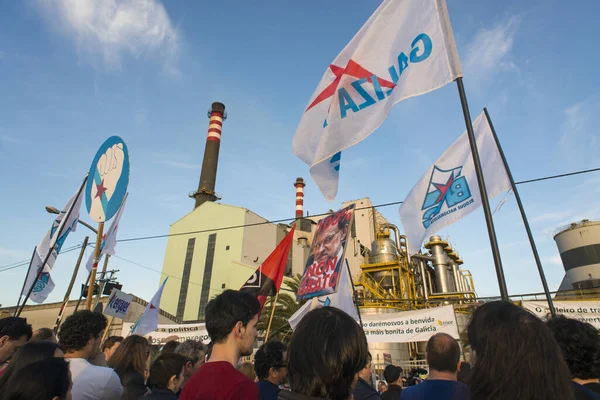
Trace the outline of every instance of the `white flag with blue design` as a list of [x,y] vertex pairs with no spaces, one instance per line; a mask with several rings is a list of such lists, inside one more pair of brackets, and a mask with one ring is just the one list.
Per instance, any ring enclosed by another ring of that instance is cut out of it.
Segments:
[[353,289],[350,275],[348,272],[348,267],[342,268],[341,279],[336,293],[313,298],[306,303],[295,313],[288,320],[292,330],[308,312],[314,309],[326,306],[335,307],[345,312],[358,322],[359,318],[353,297]]
[[[411,254],[417,253],[425,239],[430,235],[457,221],[481,206],[480,194],[468,137],[465,131],[427,171],[411,191],[399,209],[400,218],[408,239],[409,250]],[[487,192],[490,199],[510,188],[510,182],[487,120],[483,112],[473,123],[474,130]]]
[[[102,259],[103,255],[107,254],[111,255],[115,255],[115,249],[117,241],[117,232],[119,227],[120,221],[121,216],[125,207],[126,202],[128,195],[127,193],[124,198],[121,206],[113,218],[111,224],[109,228],[103,236],[99,258],[99,263]],[[93,265],[94,258],[95,252],[91,252],[86,265],[87,270],[91,272]]]
[[158,329],[158,319],[161,297],[168,278],[166,278],[163,283],[147,305],[142,315],[133,327],[131,334],[143,336]]
[[400,101],[435,90],[462,76],[458,55],[444,0],[384,0],[373,14],[327,69],[311,98],[297,129],[293,142],[293,152],[311,167],[311,174],[326,198],[330,201],[334,199],[337,192],[340,152],[362,141],[383,123],[393,106]]
[[[35,280],[35,285],[30,297],[31,300],[37,303],[42,303],[53,290],[55,286],[50,274],[59,253],[68,235],[76,230],[79,218],[79,213],[84,195],[79,191],[72,196],[56,218],[51,227],[42,240],[38,245],[28,272],[27,281],[24,288],[23,294],[27,294]],[[49,252],[51,253],[44,267],[41,277],[36,280],[38,272],[42,264]],[[64,218],[72,207],[68,220]]]

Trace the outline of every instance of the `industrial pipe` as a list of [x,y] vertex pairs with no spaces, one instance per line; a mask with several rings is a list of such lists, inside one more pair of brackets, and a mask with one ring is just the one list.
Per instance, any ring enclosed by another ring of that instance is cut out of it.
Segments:
[[305,184],[303,178],[299,177],[298,177],[294,185],[296,189],[296,219],[302,218],[304,213],[303,212],[303,204],[304,190]]
[[419,265],[421,274],[421,278],[423,290],[424,298],[426,300],[428,300],[428,298],[427,281],[426,283],[427,278],[425,272],[424,262],[421,260],[418,261]]

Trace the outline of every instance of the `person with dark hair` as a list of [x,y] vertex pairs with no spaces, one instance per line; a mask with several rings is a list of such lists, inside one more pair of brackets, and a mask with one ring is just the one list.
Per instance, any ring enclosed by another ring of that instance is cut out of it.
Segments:
[[530,400],[573,400],[569,370],[562,356],[560,348],[546,324],[533,314],[509,302],[497,301],[483,304],[474,311],[468,327],[468,339],[471,349],[472,372],[469,385],[472,400],[505,400],[509,399]]
[[377,391],[380,396],[388,390],[388,384],[384,381],[379,381],[377,385]]
[[288,381],[292,392],[283,390],[279,392],[279,400],[304,400],[308,397],[335,400],[351,400],[354,387],[358,378],[358,374],[369,361],[369,355],[366,337],[361,327],[349,315],[334,307],[323,307],[311,311],[305,315],[297,326],[290,343],[288,350]]
[[387,365],[383,372],[384,378],[387,382],[388,386],[386,391],[381,394],[381,400],[399,400],[401,396],[402,388],[401,374],[403,370],[401,367],[392,365]]
[[287,365],[286,361],[287,355],[287,346],[281,342],[276,340],[272,340],[264,344],[259,348],[254,357],[254,369],[259,380],[258,385],[260,396],[260,400],[277,400],[278,394],[280,390],[279,386],[285,382],[287,375]]
[[0,364],[4,363],[10,359],[17,350],[31,339],[32,335],[32,330],[31,325],[27,324],[26,318],[12,317],[7,317],[0,320]]
[[591,324],[572,319],[567,318],[563,316],[558,316],[549,320],[547,324],[551,331],[561,350],[572,377],[572,384],[576,400],[587,400],[600,399],[600,332]]
[[468,384],[470,380],[471,371],[471,367],[470,363],[464,361],[460,363],[459,370],[457,376],[457,378],[458,382],[462,382],[463,383]]
[[221,400],[238,399],[258,400],[259,394],[257,385],[237,369],[241,357],[251,355],[256,338],[258,334],[256,326],[260,309],[260,303],[256,297],[248,293],[231,290],[226,290],[208,302],[205,311],[205,319],[206,329],[213,343],[212,353],[209,360],[204,364],[200,368],[185,385],[180,396],[180,400],[200,400],[217,399]]
[[7,367],[3,372],[2,376],[0,379],[0,400],[7,387],[7,383],[16,372],[29,365],[35,362],[55,357],[59,358],[63,358],[64,354],[57,344],[40,340],[39,342],[28,342],[15,353]]
[[48,328],[41,328],[33,332],[31,339],[29,340],[33,342],[40,341],[48,341],[53,343],[57,343],[57,339],[56,336],[52,330]]
[[112,356],[119,346],[124,339],[122,336],[111,336],[106,339],[102,345],[101,349],[103,354],[104,354],[106,361]]
[[108,366],[113,369],[120,379],[123,387],[123,400],[136,399],[148,392],[145,382],[145,377],[147,362],[149,354],[149,345],[147,339],[138,335],[131,335],[124,339],[115,352],[107,362]]
[[379,394],[372,384],[372,356],[369,352],[367,362],[359,373],[357,382],[354,391],[354,400],[376,400],[380,399]]
[[469,389],[467,385],[457,381],[457,377],[458,367],[460,363],[460,348],[458,342],[452,337],[445,333],[437,333],[431,337],[427,343],[426,350],[426,359],[429,366],[429,376],[427,380],[417,385],[409,387],[403,390],[401,394],[401,400],[458,400],[469,399]]
[[180,343],[176,341],[169,341],[163,346],[160,352],[160,355],[168,354],[172,354],[174,353],[176,348],[178,347]]
[[19,370],[13,375],[6,388],[1,400],[71,400],[71,391],[72,383],[69,371],[69,363],[62,358],[53,357],[34,362]]
[[187,360],[183,355],[175,353],[162,354],[151,364],[147,385],[151,389],[151,393],[140,399],[147,400],[177,400],[176,392],[178,393],[184,381],[184,376],[185,364]]
[[193,340],[187,340],[182,343],[174,342],[177,343],[174,353],[184,356],[186,359],[184,374],[184,380],[181,386],[184,387],[185,383],[192,377],[205,362],[206,348],[201,342]]
[[72,393],[74,399],[99,400],[111,400],[120,398],[123,390],[119,377],[111,368],[93,365],[89,361],[101,354],[100,347],[103,332],[107,325],[107,321],[103,314],[82,310],[75,313],[66,318],[59,331],[59,343],[65,353],[65,358],[69,358],[69,367],[72,375],[73,385]]

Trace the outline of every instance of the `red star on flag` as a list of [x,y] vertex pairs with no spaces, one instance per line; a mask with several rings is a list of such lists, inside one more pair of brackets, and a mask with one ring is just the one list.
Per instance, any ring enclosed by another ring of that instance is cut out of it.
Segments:
[[[336,77],[333,82],[324,89],[307,108],[306,112],[321,102],[333,96],[343,75],[349,75],[360,79],[365,78],[371,83],[371,78],[374,74],[352,60],[350,60],[345,69],[331,64],[330,69]],[[379,78],[377,78],[381,87],[393,88],[395,86],[392,82]]]
[[436,201],[436,203],[438,203],[444,199],[448,190],[449,190],[454,180],[454,175],[453,172],[446,184],[441,184],[433,183],[433,184],[436,188],[436,189],[440,191],[440,195],[438,197]]
[[104,180],[102,180],[100,185],[96,184],[97,194],[96,192],[95,198],[101,197],[106,191],[107,189],[108,188],[104,187]]

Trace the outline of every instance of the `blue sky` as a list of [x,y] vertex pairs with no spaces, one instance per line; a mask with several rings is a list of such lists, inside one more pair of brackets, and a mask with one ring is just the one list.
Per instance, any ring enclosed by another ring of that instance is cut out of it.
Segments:
[[[3,3],[0,7],[0,166],[3,170],[0,201],[0,267],[27,259],[53,221],[43,206],[61,207],[78,187],[99,145],[110,135],[120,135],[129,146],[131,165],[130,195],[119,232],[120,239],[168,233],[169,225],[194,208],[188,193],[197,187],[208,121],[205,113],[213,101],[225,102],[229,116],[224,124],[216,189],[225,203],[246,207],[271,220],[294,216],[295,202],[293,183],[298,175],[307,178],[305,207],[312,215],[336,208],[344,201],[369,196],[375,204],[402,200],[431,163],[465,130],[455,84],[396,105],[384,125],[365,141],[345,151],[337,200],[330,204],[323,198],[308,174],[308,167],[291,153],[292,136],[305,107],[325,69],[379,4],[379,0],[349,1],[251,2],[225,0],[210,6],[197,1],[117,0],[35,0]],[[517,181],[599,166],[598,133],[594,119],[600,112],[597,42],[600,28],[596,21],[600,8],[598,0],[558,1],[548,0],[515,1],[447,0],[473,118],[487,106]],[[579,219],[600,217],[600,173],[520,186],[521,191],[551,288],[556,290],[564,274],[551,233],[560,226]],[[494,216],[510,294],[541,291],[541,285],[513,197]],[[110,262],[126,290],[148,300],[159,285],[163,261],[166,239],[119,243],[116,255],[136,264],[116,258]],[[441,232],[449,236],[474,275],[479,295],[497,295],[498,289],[481,209]],[[24,267],[0,273],[0,304],[15,304],[26,271]],[[58,301],[63,297],[76,257],[75,251],[59,257],[52,275],[57,286],[48,301]],[[83,227],[68,238],[65,248],[80,243],[87,233]],[[379,209],[389,220],[399,224],[397,206]],[[81,219],[91,222],[83,210]]]

